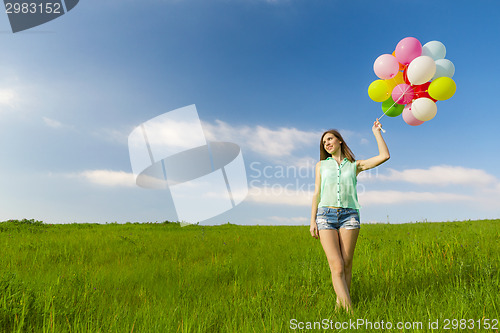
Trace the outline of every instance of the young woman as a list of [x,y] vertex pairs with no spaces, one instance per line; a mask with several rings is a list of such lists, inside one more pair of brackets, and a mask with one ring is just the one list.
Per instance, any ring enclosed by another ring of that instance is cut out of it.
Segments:
[[378,119],[374,123],[372,129],[378,145],[379,155],[365,160],[355,160],[353,154],[338,131],[334,130],[327,131],[322,135],[320,143],[320,162],[316,163],[315,176],[315,191],[313,195],[310,232],[313,237],[319,238],[329,263],[333,285],[337,298],[337,307],[342,307],[348,311],[352,310],[350,295],[353,256],[360,228],[359,209],[356,187],[357,181],[356,177],[362,171],[376,167],[389,159],[390,155],[386,144],[380,132],[381,125]]

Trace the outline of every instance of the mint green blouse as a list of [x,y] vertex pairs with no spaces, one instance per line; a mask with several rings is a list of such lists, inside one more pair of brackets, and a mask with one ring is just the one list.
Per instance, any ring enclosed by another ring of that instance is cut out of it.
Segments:
[[324,207],[329,206],[347,208],[359,209],[360,207],[358,200],[356,187],[357,183],[356,167],[356,162],[350,162],[346,157],[339,166],[335,159],[329,157],[325,160],[322,160],[320,166],[321,185],[320,200],[318,207]]

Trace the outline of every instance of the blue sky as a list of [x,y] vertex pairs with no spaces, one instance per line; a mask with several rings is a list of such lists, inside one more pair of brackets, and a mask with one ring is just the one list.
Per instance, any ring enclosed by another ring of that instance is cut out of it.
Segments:
[[408,126],[401,118],[382,118],[392,159],[358,179],[362,222],[450,221],[499,217],[500,213],[500,180],[497,131],[500,115],[496,108],[499,46],[495,13],[500,9],[496,1],[455,1],[385,2],[306,0],[202,0],[81,1],[73,10],[52,22],[13,35],[6,15],[0,15],[0,37],[3,50],[0,65],[0,220],[34,218],[48,223],[164,221],[178,218],[169,191],[143,189],[134,185],[127,144],[128,134],[138,125],[168,111],[195,103],[208,139],[239,143],[245,162],[250,193],[242,204],[201,224],[309,224],[313,184],[312,169],[319,156],[318,146],[321,133],[327,128],[339,128],[357,158],[368,158],[378,153],[370,126],[382,113],[379,104],[368,98],[367,87],[376,78],[372,63],[382,53],[392,53],[400,39],[413,35],[423,43],[438,39],[448,48],[446,58],[454,62],[457,92],[451,99],[437,102],[437,117],[417,127]]

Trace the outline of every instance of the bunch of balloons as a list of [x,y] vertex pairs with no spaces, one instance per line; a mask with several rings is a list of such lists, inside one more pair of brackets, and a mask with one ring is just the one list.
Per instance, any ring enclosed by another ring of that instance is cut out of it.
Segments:
[[377,102],[382,102],[382,109],[387,116],[396,117],[402,114],[404,120],[408,125],[416,126],[434,118],[437,112],[436,102],[451,98],[456,90],[456,85],[452,78],[456,69],[452,62],[445,58],[446,52],[445,46],[440,41],[431,41],[422,46],[418,39],[411,37],[406,37],[397,44],[395,51],[391,54],[383,54],[375,60],[373,68],[379,79],[371,83],[368,89],[368,94],[371,99]]

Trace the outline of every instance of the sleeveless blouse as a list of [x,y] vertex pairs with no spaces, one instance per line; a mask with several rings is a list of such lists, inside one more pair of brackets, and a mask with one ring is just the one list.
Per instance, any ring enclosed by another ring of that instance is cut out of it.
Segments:
[[357,181],[356,173],[357,169],[356,161],[350,162],[346,157],[339,166],[335,159],[329,157],[325,160],[322,160],[320,166],[321,185],[320,200],[318,207],[324,207],[329,206],[347,208],[359,209],[360,207],[358,200],[356,187]]

